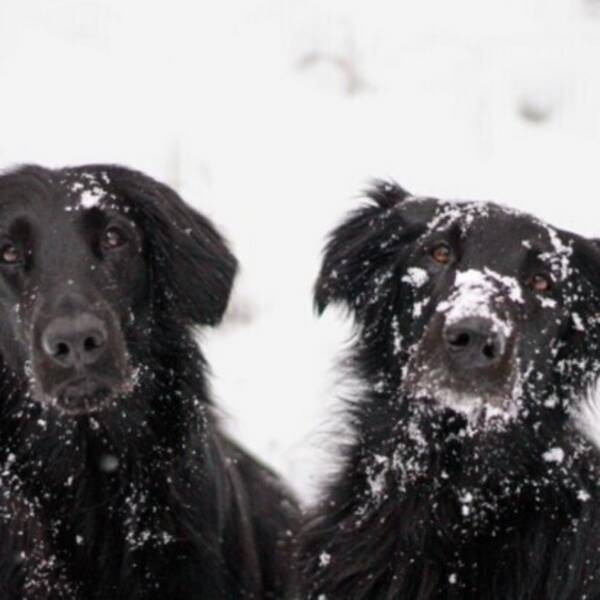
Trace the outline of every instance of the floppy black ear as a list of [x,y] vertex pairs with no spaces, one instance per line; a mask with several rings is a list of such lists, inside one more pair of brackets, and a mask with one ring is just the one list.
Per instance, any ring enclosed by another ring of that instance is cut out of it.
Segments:
[[322,265],[315,287],[314,298],[317,311],[321,314],[330,303],[340,303],[354,310],[359,317],[364,308],[375,299],[378,289],[378,274],[385,277],[382,270],[389,266],[390,255],[396,252],[396,243],[401,234],[401,217],[394,218],[397,205],[410,195],[397,184],[377,181],[365,194],[371,203],[351,213],[346,220],[331,233],[325,249]]
[[191,208],[169,187],[141,173],[122,168],[114,168],[108,172],[111,183],[132,205],[133,210],[141,221],[148,241],[150,259],[154,266],[155,280],[153,284],[166,309],[190,324],[215,324],[220,321],[227,306],[238,263],[223,238],[208,219]]

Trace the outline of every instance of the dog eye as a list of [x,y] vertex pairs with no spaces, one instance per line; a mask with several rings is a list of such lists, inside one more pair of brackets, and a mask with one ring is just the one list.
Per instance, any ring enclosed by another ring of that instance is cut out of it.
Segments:
[[105,230],[103,235],[102,244],[104,248],[109,249],[114,249],[122,246],[127,243],[127,238],[123,231],[115,226],[111,226]]
[[14,244],[8,243],[3,246],[1,250],[1,259],[3,263],[12,265],[20,263],[22,260],[22,253]]
[[449,263],[452,257],[452,250],[448,245],[444,243],[440,243],[431,249],[431,255],[434,261],[440,264],[444,265]]
[[534,275],[529,278],[528,284],[530,288],[534,291],[538,293],[545,293],[551,290],[553,285],[552,278],[546,274],[540,273]]

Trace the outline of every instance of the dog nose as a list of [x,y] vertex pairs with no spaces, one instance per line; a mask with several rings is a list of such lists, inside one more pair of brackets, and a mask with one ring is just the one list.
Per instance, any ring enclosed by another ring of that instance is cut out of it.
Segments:
[[479,317],[468,317],[445,327],[444,334],[445,346],[452,360],[461,368],[468,370],[490,368],[502,360],[506,347],[506,339],[490,319]]
[[104,352],[107,340],[107,327],[101,319],[90,313],[84,313],[74,316],[57,317],[50,322],[43,333],[41,342],[44,351],[52,360],[56,364],[64,368],[80,368],[94,364]]

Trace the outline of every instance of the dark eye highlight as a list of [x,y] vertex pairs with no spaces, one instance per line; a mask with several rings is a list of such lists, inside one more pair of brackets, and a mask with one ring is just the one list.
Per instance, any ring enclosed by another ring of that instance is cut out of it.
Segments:
[[534,292],[539,293],[546,293],[550,291],[553,287],[553,282],[552,278],[549,274],[543,273],[538,273],[531,276],[528,281],[528,285]]
[[127,237],[123,230],[118,227],[114,226],[110,226],[104,231],[101,242],[103,248],[109,250],[118,248],[124,246],[128,241]]
[[448,244],[444,243],[439,243],[434,246],[430,251],[430,255],[435,262],[439,264],[444,265],[448,264],[451,260],[453,256],[452,250]]
[[18,247],[14,244],[10,243],[6,243],[1,247],[0,252],[0,259],[2,263],[10,265],[15,265],[20,263],[23,261],[23,257],[22,253]]

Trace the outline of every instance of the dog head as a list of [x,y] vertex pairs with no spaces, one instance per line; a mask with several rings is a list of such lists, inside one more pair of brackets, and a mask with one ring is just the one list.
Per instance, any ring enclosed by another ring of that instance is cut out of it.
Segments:
[[119,404],[117,400],[129,394],[139,378],[153,374],[141,372],[146,360],[155,350],[157,323],[170,322],[169,337],[186,339],[186,327],[218,323],[226,307],[237,263],[211,222],[187,206],[172,189],[140,173],[116,166],[88,166],[56,170],[28,166],[0,175],[0,352],[5,366],[18,375],[26,376],[32,397],[44,405],[55,407],[64,413],[85,414]]
[[361,374],[375,392],[400,394],[469,415],[485,415],[505,419],[540,410],[566,409],[565,400],[588,385],[598,372],[600,288],[599,253],[593,241],[550,227],[532,216],[489,203],[450,203],[431,198],[414,198],[395,185],[380,183],[368,194],[374,203],[358,210],[333,232],[325,253],[322,269],[316,287],[316,305],[321,312],[329,303],[341,303],[350,309],[358,325]]

